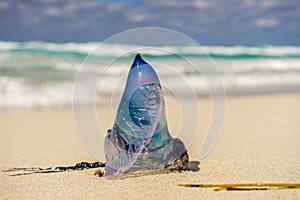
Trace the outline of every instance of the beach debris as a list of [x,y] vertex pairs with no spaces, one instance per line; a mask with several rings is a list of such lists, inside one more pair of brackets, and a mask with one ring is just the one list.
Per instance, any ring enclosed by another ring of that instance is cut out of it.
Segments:
[[239,183],[235,184],[179,184],[178,186],[186,187],[199,188],[213,188],[215,192],[216,191],[220,191],[224,190],[231,191],[242,191],[261,190],[266,190],[285,189],[300,189],[300,184],[294,183]]
[[168,130],[165,111],[164,99],[160,82],[156,73],[152,67],[137,54],[130,69],[128,76],[124,92],[120,102],[115,120],[112,129],[109,130],[104,142],[104,147],[106,159],[105,176],[108,179],[113,179],[119,177],[125,173],[131,172],[148,171],[159,171],[163,172],[170,171],[179,171],[188,170],[188,154],[184,144],[180,139],[171,137]]
[[54,173],[70,171],[83,170],[96,168],[100,168],[100,169],[105,167],[105,163],[99,162],[90,163],[88,162],[81,162],[76,164],[73,166],[66,166],[50,167],[46,168],[36,167],[27,167],[29,168],[24,167],[20,168],[16,168],[16,167],[4,170],[2,170],[2,172],[11,173],[13,173],[8,176],[18,176],[35,174],[40,173]]
[[100,177],[104,177],[104,169],[97,169],[96,171],[95,169],[94,175],[96,175]]

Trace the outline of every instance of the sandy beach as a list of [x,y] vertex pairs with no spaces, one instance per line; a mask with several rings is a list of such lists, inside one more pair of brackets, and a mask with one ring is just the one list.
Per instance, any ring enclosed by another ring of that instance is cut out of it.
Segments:
[[[194,183],[208,184],[243,183],[255,183],[259,182],[272,183],[300,183],[300,94],[279,94],[275,95],[234,97],[227,98],[226,109],[226,117],[223,132],[217,144],[211,154],[203,160],[199,160],[200,171],[152,175],[111,181],[93,175],[96,169],[56,173],[45,173],[15,176],[8,176],[15,173],[2,171],[15,167],[41,167],[70,166],[82,161],[97,162],[85,149],[81,143],[77,134],[71,109],[63,109],[27,111],[0,111],[0,199],[100,199],[254,199],[300,199],[300,190],[292,189],[257,191],[216,191],[209,189],[181,187],[177,184]],[[199,107],[202,115],[199,136],[194,143],[194,147],[189,149],[192,160],[197,160],[197,153],[203,137],[209,123],[211,109],[209,99],[199,99]],[[175,133],[178,128],[179,112],[177,105],[171,103],[166,105],[170,130]],[[100,106],[97,110],[97,115],[106,117],[101,121],[103,127],[107,129],[111,127],[113,122],[111,111],[109,107]]]

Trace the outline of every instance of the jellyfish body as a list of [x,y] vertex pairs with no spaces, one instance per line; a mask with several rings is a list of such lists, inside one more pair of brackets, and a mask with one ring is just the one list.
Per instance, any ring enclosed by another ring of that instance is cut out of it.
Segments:
[[150,170],[163,168],[181,159],[183,155],[187,155],[187,151],[182,141],[176,138],[172,138],[168,130],[165,109],[165,105],[161,86],[157,74],[151,66],[141,58],[140,54],[137,54],[130,69],[127,79],[126,85],[117,112],[113,127],[109,130],[104,142],[106,161],[105,176],[109,179],[115,178],[125,173],[140,170]]

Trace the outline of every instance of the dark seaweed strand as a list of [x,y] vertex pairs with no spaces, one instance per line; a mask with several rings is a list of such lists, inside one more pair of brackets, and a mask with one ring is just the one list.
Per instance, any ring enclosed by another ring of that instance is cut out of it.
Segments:
[[243,191],[262,190],[266,190],[285,189],[300,189],[300,184],[296,183],[245,183],[241,184],[180,184],[177,186],[187,187],[191,187],[196,188],[194,187],[201,188],[213,188],[215,192],[216,191],[226,190],[229,191]]
[[77,164],[73,166],[62,166],[54,167],[42,168],[38,167],[34,168],[35,167],[27,168],[11,168],[6,170],[2,170],[2,172],[18,172],[20,173],[13,174],[8,176],[15,176],[28,175],[38,173],[55,173],[69,171],[82,170],[94,168],[105,167],[105,163],[99,162],[90,163],[88,162],[82,162]]
[[105,167],[105,163],[98,162],[92,163],[84,162],[80,162],[82,163],[78,163],[74,166],[63,167],[59,166],[61,167],[56,167],[55,170],[64,171],[72,170],[71,171],[77,170],[81,170],[88,169],[92,168]]

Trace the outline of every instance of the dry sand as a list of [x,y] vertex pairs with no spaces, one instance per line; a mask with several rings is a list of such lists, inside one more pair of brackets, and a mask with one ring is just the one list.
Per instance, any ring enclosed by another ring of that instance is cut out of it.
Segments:
[[[227,99],[225,124],[221,138],[212,153],[206,158],[200,161],[200,170],[196,172],[190,172],[154,175],[111,181],[93,175],[95,169],[68,172],[17,176],[7,176],[13,173],[6,173],[1,171],[14,167],[49,167],[73,165],[83,161],[93,162],[98,161],[89,155],[79,140],[75,127],[71,110],[0,112],[0,199],[81,199],[85,198],[116,199],[223,199],[239,199],[244,198],[259,199],[300,199],[300,190],[235,191],[221,191],[217,192],[209,189],[179,187],[178,184],[187,183],[237,183],[260,182],[300,183],[300,94],[288,94],[286,95],[277,95],[242,97],[232,97]],[[200,98],[199,102],[202,117],[199,129],[199,138],[195,142],[193,148],[189,149],[193,160],[197,159],[196,154],[199,150],[199,146],[204,133],[207,129],[209,122],[211,108],[209,100]],[[170,103],[167,107],[169,127],[174,133],[179,127],[180,121],[178,105]],[[105,129],[110,128],[113,120],[110,109],[106,107],[99,107],[97,111],[98,117],[105,116],[101,121],[101,126]]]

